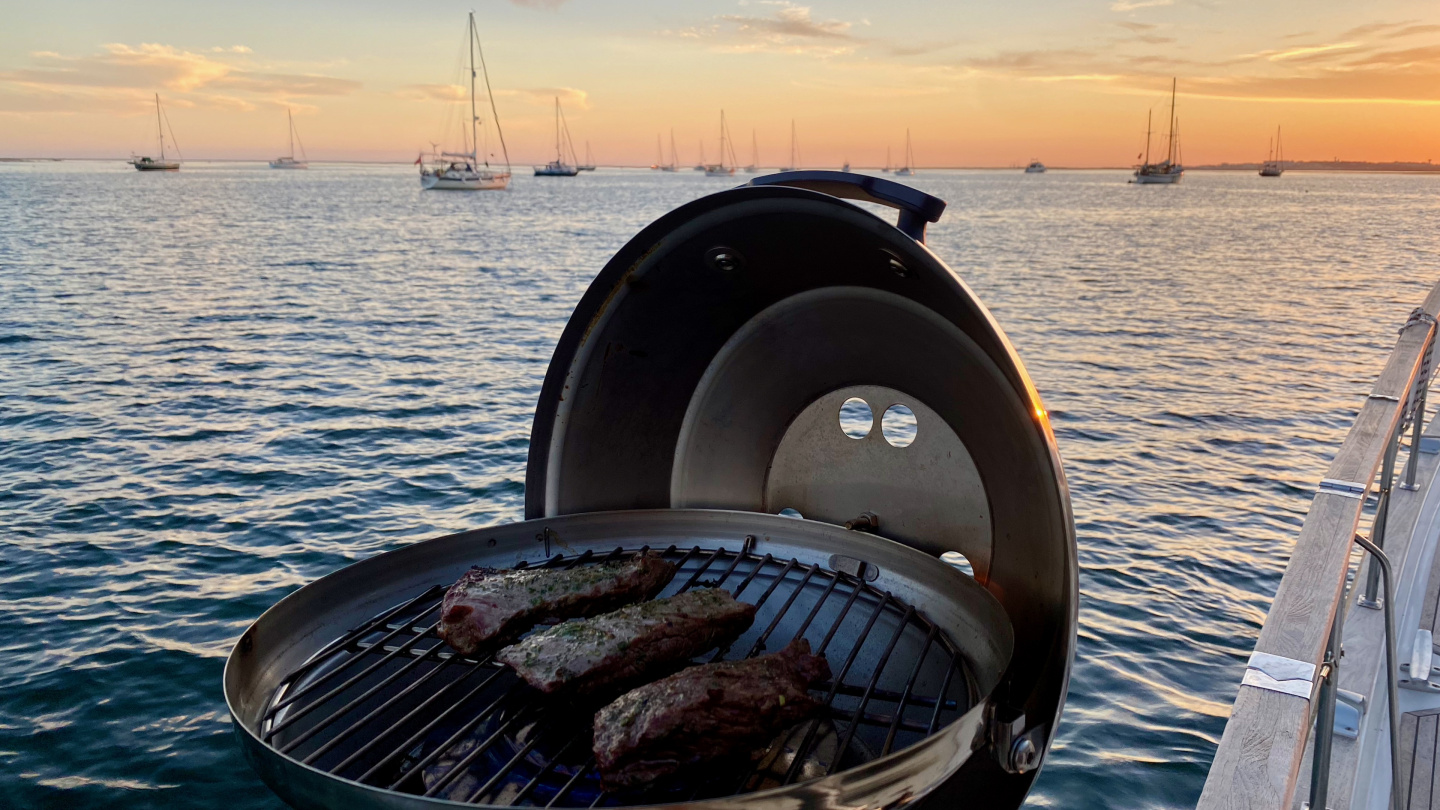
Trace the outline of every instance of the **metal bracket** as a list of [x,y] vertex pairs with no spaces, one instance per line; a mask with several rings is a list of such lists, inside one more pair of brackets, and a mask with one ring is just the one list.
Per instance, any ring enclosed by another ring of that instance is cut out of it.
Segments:
[[1400,688],[1432,693],[1440,692],[1440,684],[1435,678],[1440,672],[1434,652],[1433,634],[1430,630],[1418,629],[1408,659],[1399,664],[1400,675],[1397,683]]
[[1255,650],[1250,657],[1242,682],[1242,686],[1249,686],[1299,697],[1308,701],[1313,693],[1316,668],[1314,664]]
[[1334,734],[1350,739],[1357,739],[1360,722],[1364,714],[1366,705],[1366,697],[1358,693],[1342,689],[1336,689],[1336,695],[1335,718],[1332,729]]
[[1361,483],[1325,478],[1319,483],[1319,492],[1329,494],[1336,494],[1363,500],[1368,489],[1366,485]]
[[1023,712],[1017,712],[996,706],[991,709],[989,734],[995,756],[1003,769],[1010,773],[1023,774],[1039,768],[1046,729],[1043,725],[1025,729],[1026,718]]
[[1440,453],[1440,436],[1422,436],[1419,445],[1419,452],[1426,454],[1435,454]]

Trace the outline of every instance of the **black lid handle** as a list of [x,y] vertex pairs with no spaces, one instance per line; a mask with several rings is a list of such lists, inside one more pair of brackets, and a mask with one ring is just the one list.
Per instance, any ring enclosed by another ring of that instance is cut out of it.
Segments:
[[906,185],[882,178],[850,172],[808,170],[773,173],[752,179],[748,184],[752,186],[779,185],[816,191],[840,198],[876,203],[900,210],[896,227],[918,242],[924,243],[926,223],[938,221],[947,204],[945,201]]

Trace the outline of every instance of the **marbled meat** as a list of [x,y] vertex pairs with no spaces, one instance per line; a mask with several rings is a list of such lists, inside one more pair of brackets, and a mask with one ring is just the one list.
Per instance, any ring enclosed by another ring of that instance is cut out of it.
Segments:
[[540,568],[511,570],[473,567],[448,589],[442,604],[439,634],[454,650],[469,656],[488,643],[506,644],[535,625],[545,621],[592,616],[653,597],[671,580],[677,568],[653,552],[623,560],[562,570]]
[[544,693],[589,694],[636,685],[708,650],[730,644],[752,625],[757,607],[734,599],[727,590],[708,588],[688,591],[668,598],[632,605],[592,618],[567,622],[534,634],[497,654],[495,659],[512,667],[528,684]]
[[593,750],[603,785],[610,790],[646,785],[665,776],[726,755],[753,749],[773,739],[779,732],[815,714],[823,705],[807,693],[810,686],[831,677],[825,658],[811,654],[807,640],[797,639],[779,652],[757,658],[692,667],[626,693],[594,716]]

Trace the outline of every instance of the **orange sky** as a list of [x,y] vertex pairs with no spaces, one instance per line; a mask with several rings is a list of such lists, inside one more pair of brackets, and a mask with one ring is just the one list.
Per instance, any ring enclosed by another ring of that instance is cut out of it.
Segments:
[[[1284,127],[1288,159],[1440,160],[1440,5],[1430,2],[1223,4],[1199,0],[1078,0],[969,3],[747,0],[684,3],[490,0],[475,7],[512,159],[518,165],[543,161],[553,149],[552,96],[561,95],[576,144],[591,143],[599,163],[650,164],[657,134],[674,128],[682,162],[694,163],[700,138],[714,159],[719,108],[725,108],[741,163],[748,162],[753,128],[764,165],[785,162],[792,118],[798,131],[802,165],[881,165],[888,145],[898,156],[910,127],[918,166],[1011,165],[1036,157],[1058,166],[1127,166],[1143,145],[1147,109],[1163,122],[1170,76],[1179,77],[1179,125],[1187,164],[1261,160],[1277,123]],[[284,109],[291,106],[311,159],[408,160],[431,141],[446,140],[463,44],[466,5],[439,3],[420,9],[377,2],[248,5],[205,8],[173,2],[61,1],[9,11],[0,36],[0,156],[113,157],[154,150],[152,91],[161,93],[180,144],[188,158],[270,158],[284,150]]]

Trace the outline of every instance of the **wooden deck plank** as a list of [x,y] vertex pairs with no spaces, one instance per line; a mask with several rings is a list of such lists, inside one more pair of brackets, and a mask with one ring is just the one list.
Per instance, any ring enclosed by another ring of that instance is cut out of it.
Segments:
[[[1408,756],[1412,765],[1408,782],[1409,807],[1413,810],[1431,810],[1431,788],[1434,775],[1434,766],[1437,731],[1437,715],[1431,714],[1417,717],[1414,737],[1402,736],[1402,741],[1411,740],[1412,744],[1406,747],[1413,749]],[[1407,727],[1408,719],[1416,715],[1406,714],[1401,724],[1403,733]],[[1407,758],[1406,752],[1402,749],[1402,761]]]
[[1414,784],[1414,757],[1418,732],[1419,722],[1418,716],[1412,713],[1408,713],[1401,716],[1400,746],[1401,750],[1401,764],[1398,772],[1406,784]]

